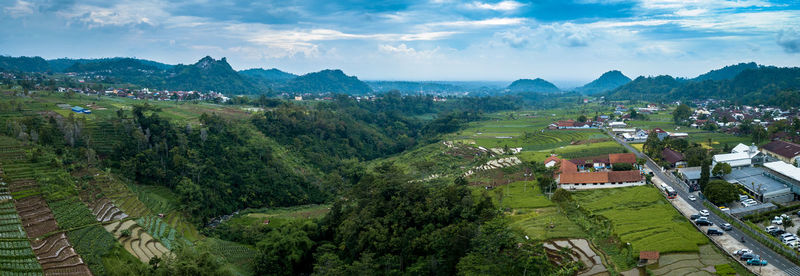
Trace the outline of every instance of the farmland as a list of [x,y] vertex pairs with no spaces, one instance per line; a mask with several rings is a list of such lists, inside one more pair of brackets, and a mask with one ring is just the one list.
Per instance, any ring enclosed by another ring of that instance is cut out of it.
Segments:
[[623,242],[631,242],[634,251],[658,251],[663,253],[676,252],[697,252],[699,245],[708,244],[708,239],[700,233],[664,199],[662,195],[652,186],[639,186],[629,188],[603,189],[588,191],[579,191],[574,194],[576,201],[580,202],[580,206],[591,214],[604,217],[611,222],[614,234],[618,235]]
[[146,233],[146,231],[133,220],[126,220],[124,221],[118,221],[105,225],[104,228],[109,232],[113,234],[116,239],[120,242],[127,251],[145,263],[155,257],[162,258],[170,252],[163,244],[156,240],[150,235]]

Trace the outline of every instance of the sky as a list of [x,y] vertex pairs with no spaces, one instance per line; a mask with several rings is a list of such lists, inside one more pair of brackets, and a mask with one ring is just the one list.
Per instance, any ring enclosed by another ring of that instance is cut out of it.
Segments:
[[463,1],[435,0],[422,1],[318,0],[274,1],[206,0],[174,1],[152,0],[0,0],[0,55],[62,58],[136,57],[172,64],[190,64],[207,55],[217,58],[226,57],[234,69],[275,68],[298,74],[336,68],[365,80],[400,80],[507,81],[522,78],[545,78],[563,87],[581,85],[610,70],[619,70],[630,77],[668,74],[673,76],[690,77],[731,64],[754,61],[760,64],[783,66],[800,66],[800,0],[775,1],[763,0],[726,1],[722,0],[621,0]]

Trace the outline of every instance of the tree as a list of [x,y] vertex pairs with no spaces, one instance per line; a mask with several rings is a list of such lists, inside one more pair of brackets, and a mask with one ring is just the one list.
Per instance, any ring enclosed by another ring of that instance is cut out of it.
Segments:
[[707,159],[707,150],[702,147],[698,145],[696,145],[687,149],[684,153],[686,158],[687,164],[690,167],[701,166],[703,161]]
[[565,189],[559,188],[557,189],[556,189],[551,199],[556,202],[563,202],[570,201],[572,200],[571,193]]
[[674,122],[677,123],[682,123],[688,120],[692,113],[691,109],[688,105],[684,104],[680,104],[672,113]]
[[578,122],[585,122],[587,121],[587,117],[584,115],[580,115],[577,119]]
[[301,225],[296,223],[282,227],[278,230],[274,230],[269,233],[266,238],[257,244],[260,253],[255,260],[254,271],[256,275],[294,275],[300,272],[295,267],[309,257],[314,243],[309,237],[309,233],[306,232],[306,228],[313,228],[317,226],[310,222],[306,225]]
[[760,126],[756,126],[752,131],[752,138],[755,143],[760,143],[767,140],[769,135],[767,131],[762,127]]
[[537,179],[537,180],[542,192],[546,193],[547,192],[555,190],[557,186],[554,180],[550,175],[546,174],[541,174]]
[[782,223],[783,227],[786,229],[794,226],[794,224],[791,218],[785,218],[784,216]]
[[703,190],[705,196],[708,200],[717,205],[721,205],[729,203],[736,200],[738,197],[738,193],[736,187],[732,184],[725,181],[719,180],[715,180],[710,182],[709,182]]
[[730,165],[730,164],[722,162],[716,164],[712,170],[712,174],[717,177],[720,177],[724,175],[730,174],[732,169]]
[[652,130],[649,134],[647,139],[643,145],[643,152],[647,155],[652,157],[660,154],[664,147],[662,140],[658,139],[657,134]]
[[710,176],[710,172],[709,168],[710,164],[705,159],[702,163],[701,170],[701,177],[699,181],[699,185],[701,189],[701,190],[705,191],[705,187],[709,182]]
[[626,163],[613,163],[612,166],[613,171],[629,171],[633,169],[633,168],[632,164]]

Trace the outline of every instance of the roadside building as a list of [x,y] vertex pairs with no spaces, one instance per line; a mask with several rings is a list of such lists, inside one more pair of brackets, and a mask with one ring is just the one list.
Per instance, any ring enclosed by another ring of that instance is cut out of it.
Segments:
[[793,143],[783,141],[779,140],[775,140],[761,147],[761,151],[766,155],[777,159],[795,166],[798,166],[798,159],[800,159],[800,145]]
[[711,168],[713,168],[719,163],[726,163],[731,166],[732,169],[738,169],[746,167],[752,167],[751,159],[748,153],[744,152],[740,152],[736,153],[719,154],[712,156],[712,163]]
[[767,156],[760,151],[759,151],[758,147],[753,144],[749,146],[744,144],[740,143],[732,149],[730,153],[747,153],[750,159],[751,165],[761,165],[767,161]]
[[610,188],[625,187],[645,185],[645,181],[640,171],[636,170],[629,171],[614,171],[592,172],[585,172],[561,174],[558,182],[561,187],[568,190],[596,189],[599,188]]
[[660,128],[655,128],[651,131],[655,132],[658,139],[663,141],[665,138],[669,137],[669,133]]
[[753,195],[757,197],[761,202],[773,202],[783,204],[794,200],[795,196],[789,184],[782,181],[773,173],[768,169],[757,167],[745,167],[731,172],[731,173],[723,176],[723,179],[730,183],[739,184]]
[[686,167],[687,163],[685,160],[684,155],[681,153],[673,150],[669,148],[665,148],[661,153],[662,159],[669,163],[672,168],[681,168]]
[[700,190],[699,181],[701,177],[701,167],[688,167],[686,168],[682,168],[678,169],[678,174],[679,176],[687,186],[691,192]]
[[608,123],[608,126],[612,128],[623,128],[627,126],[627,124],[623,122],[615,121],[616,122],[612,122]]
[[770,162],[764,164],[763,166],[769,173],[768,175],[769,177],[789,186],[794,194],[800,195],[800,169],[787,163],[780,161]]

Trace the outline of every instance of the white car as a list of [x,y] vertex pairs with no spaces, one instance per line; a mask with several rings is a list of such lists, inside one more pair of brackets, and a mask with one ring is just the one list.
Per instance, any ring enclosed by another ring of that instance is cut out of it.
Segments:
[[771,222],[772,224],[781,225],[782,225],[782,219],[773,219]]
[[692,195],[689,195],[688,198],[690,201],[695,201],[696,199],[696,197]]
[[699,212],[701,216],[709,216],[709,211],[705,209],[704,209]]
[[776,230],[779,228],[776,226],[769,225],[771,226],[767,226],[765,229],[766,232],[771,232]]
[[740,256],[744,254],[751,253],[753,253],[753,251],[749,249],[745,248],[738,250],[734,252],[734,254]]

